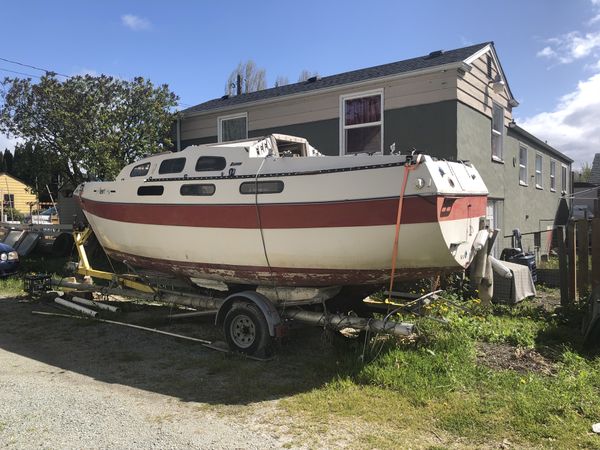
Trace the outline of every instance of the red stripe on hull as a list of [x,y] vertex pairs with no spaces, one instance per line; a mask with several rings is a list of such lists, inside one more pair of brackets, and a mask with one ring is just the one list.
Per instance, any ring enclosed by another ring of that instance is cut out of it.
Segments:
[[[122,222],[157,225],[249,229],[259,228],[257,213],[255,205],[230,205],[224,204],[214,205],[150,204],[116,203],[100,202],[83,198],[80,201],[82,209],[98,217]],[[396,224],[398,198],[295,204],[259,204],[260,222],[264,229],[369,226],[390,225]],[[471,218],[486,215],[487,196],[455,197],[434,196],[426,197],[405,197],[401,220],[403,224],[429,223],[433,222]]]
[[[390,277],[390,270],[311,269],[307,268],[295,268],[273,267],[247,266],[225,265],[164,260],[128,254],[114,250],[106,249],[107,253],[114,259],[120,261],[125,261],[133,266],[173,274],[187,278],[203,278],[215,279],[229,283],[256,285],[269,285],[307,287],[374,284],[383,284],[388,282]],[[451,273],[463,270],[459,265],[450,267],[402,268],[396,270],[395,280],[412,280],[429,277],[443,273]]]

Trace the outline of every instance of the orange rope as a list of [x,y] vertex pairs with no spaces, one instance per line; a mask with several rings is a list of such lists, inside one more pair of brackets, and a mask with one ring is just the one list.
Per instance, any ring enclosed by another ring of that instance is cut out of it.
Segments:
[[409,165],[407,161],[404,166],[404,176],[401,189],[399,200],[396,224],[395,233],[395,237],[393,249],[391,274],[388,297],[388,301],[390,301],[392,293],[395,275],[398,250],[399,234],[401,222],[401,217],[405,192],[408,179],[409,172],[417,167],[414,165]]

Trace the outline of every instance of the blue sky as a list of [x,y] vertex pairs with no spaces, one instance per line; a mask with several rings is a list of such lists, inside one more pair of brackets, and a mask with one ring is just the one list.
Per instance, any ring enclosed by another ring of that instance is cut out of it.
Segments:
[[[295,82],[302,68],[327,75],[421,55],[437,49],[450,49],[481,42],[494,41],[512,90],[521,104],[514,112],[518,122],[576,160],[578,164],[591,161],[595,152],[600,150],[600,0],[442,1],[304,1],[300,2],[270,1],[118,1],[10,1],[0,0],[3,35],[0,57],[15,60],[67,74],[102,73],[128,78],[141,75],[157,83],[166,83],[180,96],[183,107],[223,95],[226,79],[239,62],[250,58],[266,71],[270,86],[280,74]],[[35,74],[39,72],[0,61],[0,76],[12,76],[5,69]],[[0,137],[0,149],[8,141]]]

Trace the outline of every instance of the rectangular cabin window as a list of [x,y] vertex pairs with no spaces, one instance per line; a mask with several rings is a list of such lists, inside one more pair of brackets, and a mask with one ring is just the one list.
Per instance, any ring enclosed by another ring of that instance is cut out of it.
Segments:
[[182,172],[185,166],[186,158],[182,157],[180,158],[174,158],[163,160],[160,165],[159,170],[159,174],[163,174],[178,173]]
[[542,166],[542,155],[538,154],[536,154],[535,167],[535,178],[536,188],[541,189],[543,189]]
[[164,191],[164,187],[160,185],[150,185],[146,186],[140,186],[137,191],[138,196],[160,196],[162,195]]
[[499,105],[493,102],[492,125],[492,134],[491,141],[492,155],[492,159],[498,161],[503,161],[503,140],[504,118],[504,109]]
[[527,186],[528,184],[527,176],[528,172],[528,162],[527,147],[521,146],[519,148],[519,184],[523,186]]
[[180,195],[185,196],[210,196],[214,194],[216,189],[215,184],[185,184],[180,187]]
[[341,97],[341,130],[342,154],[365,153],[373,153],[382,152],[383,148],[383,90],[379,90],[366,93],[348,95]]
[[224,157],[214,156],[202,156],[197,159],[195,170],[198,171],[221,171],[225,169],[226,165],[226,160]]
[[150,167],[150,162],[140,164],[136,166],[132,169],[130,173],[130,177],[135,177],[144,176],[148,174]]
[[240,188],[240,194],[269,194],[280,193],[284,190],[284,185],[283,181],[277,180],[271,180],[267,181],[253,181],[241,183]]
[[233,115],[218,117],[218,142],[234,141],[236,140],[245,139],[248,137],[247,130],[247,113],[242,113]]
[[553,192],[557,191],[556,190],[556,163],[553,159],[550,162],[550,190]]

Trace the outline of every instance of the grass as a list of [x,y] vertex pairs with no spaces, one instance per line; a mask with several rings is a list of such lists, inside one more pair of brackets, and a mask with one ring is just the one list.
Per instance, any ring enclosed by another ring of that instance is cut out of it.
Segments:
[[[324,358],[307,358],[297,347],[297,354],[281,356],[271,363],[252,363],[227,355],[214,355],[207,367],[207,375],[228,378],[227,394],[248,403],[264,397],[260,394],[268,390],[273,398],[281,398],[272,415],[264,419],[274,426],[278,424],[296,436],[298,441],[291,444],[325,447],[345,445],[351,448],[400,448],[497,447],[507,440],[514,447],[600,448],[600,437],[590,432],[592,424],[600,421],[600,357],[583,352],[579,331],[581,313],[578,309],[549,311],[530,301],[516,307],[496,306],[490,309],[482,308],[476,299],[465,303],[468,312],[447,303],[436,304],[430,313],[443,314],[450,322],[446,325],[425,319],[402,318],[416,323],[420,338],[374,344],[365,361],[361,359],[364,341],[358,340],[342,345],[337,351],[327,352]],[[540,372],[489,368],[477,358],[481,342],[536,350],[552,357],[554,368],[551,376]],[[47,258],[38,256],[23,261],[23,270],[65,275],[63,268],[66,259]],[[19,293],[23,287],[19,278],[0,279],[0,293]],[[138,353],[119,352],[116,359],[123,364],[141,362]],[[186,372],[188,364],[203,364],[199,361],[172,364],[181,372]],[[543,296],[558,296],[557,291],[545,288]],[[190,391],[199,381],[190,378]],[[290,389],[290,385],[303,385],[305,389]],[[267,376],[267,372],[277,373],[277,380]]]
[[[591,425],[600,420],[600,358],[581,352],[578,330],[579,311],[550,313],[528,304],[516,308],[498,307],[488,311],[472,303],[472,312],[468,314],[444,305],[451,323],[448,327],[424,319],[418,322],[422,337],[417,341],[389,345],[374,362],[361,364],[342,354],[337,364],[344,368],[335,379],[319,388],[285,399],[282,404],[286,411],[294,417],[300,417],[304,427],[309,429],[317,424],[329,423],[332,430],[339,424],[365,422],[365,429],[360,432],[358,425],[352,427],[366,447],[393,448],[400,446],[446,446],[458,441],[463,446],[477,447],[507,440],[521,447],[539,446],[561,448],[600,447],[600,437],[590,433]],[[510,370],[493,370],[477,362],[477,342],[488,342],[547,350],[551,348],[556,360],[556,375]]]

